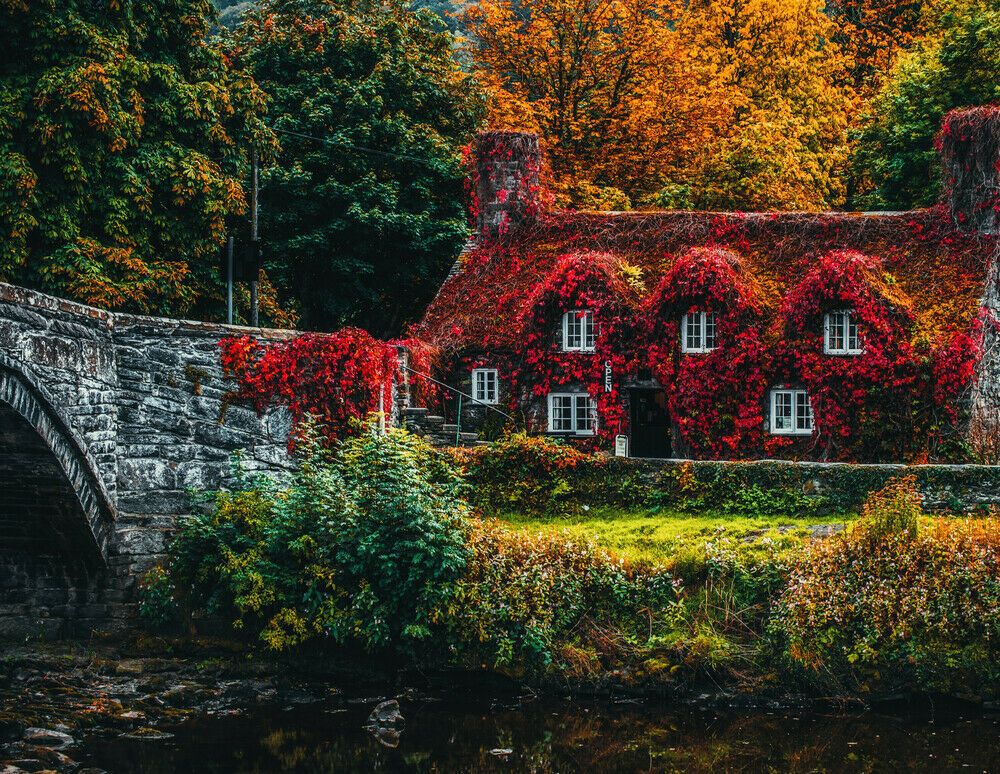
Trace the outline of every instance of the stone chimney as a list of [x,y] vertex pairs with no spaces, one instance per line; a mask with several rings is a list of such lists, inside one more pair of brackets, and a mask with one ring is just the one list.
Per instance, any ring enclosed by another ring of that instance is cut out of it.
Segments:
[[944,117],[937,144],[945,174],[945,188],[946,200],[955,223],[961,230],[992,234],[1000,233],[1000,104],[952,111]]
[[542,207],[540,178],[541,154],[538,137],[532,133],[495,131],[480,134],[474,143],[476,211],[477,228],[481,242],[495,240],[512,231],[530,224],[539,216]]

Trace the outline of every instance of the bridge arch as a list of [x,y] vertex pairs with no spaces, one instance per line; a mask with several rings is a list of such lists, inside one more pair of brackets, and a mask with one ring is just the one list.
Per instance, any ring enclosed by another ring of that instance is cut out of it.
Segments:
[[[81,607],[96,600],[106,581],[114,531],[113,507],[85,451],[51,403],[23,371],[0,354],[0,601],[9,609],[17,607],[49,618],[55,626],[62,627],[61,619],[72,618]],[[0,635],[4,627],[0,619]]]

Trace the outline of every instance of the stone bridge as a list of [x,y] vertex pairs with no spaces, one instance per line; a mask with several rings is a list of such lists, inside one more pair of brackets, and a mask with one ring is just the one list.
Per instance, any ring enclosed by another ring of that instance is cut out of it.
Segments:
[[[220,370],[218,341],[226,335],[249,330],[220,325],[109,313],[17,287],[0,284],[0,636],[53,636],[114,628],[135,615],[135,580],[161,557],[177,516],[189,511],[188,489],[223,485],[231,474],[233,452],[241,449],[246,470],[280,472],[289,468],[286,445],[290,422],[286,411],[275,411],[261,417],[241,406],[222,407],[229,388]],[[252,331],[271,339],[292,335],[284,331]]]

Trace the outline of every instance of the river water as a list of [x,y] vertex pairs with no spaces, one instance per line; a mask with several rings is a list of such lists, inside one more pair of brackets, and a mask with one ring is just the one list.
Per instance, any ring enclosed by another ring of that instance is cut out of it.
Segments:
[[73,757],[84,765],[115,773],[162,774],[177,772],[603,772],[1000,772],[999,715],[951,712],[945,717],[928,704],[901,714],[773,711],[723,711],[708,709],[682,709],[653,702],[635,702],[468,698],[418,699],[400,702],[406,725],[397,738],[378,739],[363,727],[377,696],[198,715],[158,726],[159,733],[145,737],[93,728]]

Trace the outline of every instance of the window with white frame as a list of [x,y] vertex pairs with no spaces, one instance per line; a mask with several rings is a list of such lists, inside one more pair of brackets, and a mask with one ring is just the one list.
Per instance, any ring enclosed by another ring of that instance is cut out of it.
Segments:
[[597,425],[597,409],[596,402],[586,393],[553,393],[548,396],[548,428],[550,432],[569,433],[579,435],[594,435]]
[[683,315],[681,327],[681,345],[683,353],[709,353],[717,347],[717,321],[715,312],[701,312],[690,312]]
[[595,348],[595,333],[594,316],[592,310],[572,310],[564,314],[562,323],[563,351],[577,351],[592,352]]
[[812,406],[807,392],[802,389],[776,388],[771,390],[770,427],[770,433],[776,435],[812,435],[814,423]]
[[824,318],[824,353],[832,355],[855,355],[863,353],[863,344],[860,337],[858,325],[853,310],[842,310],[827,313]]
[[492,405],[498,403],[498,371],[495,369],[483,368],[477,368],[472,371],[473,398],[478,402]]

